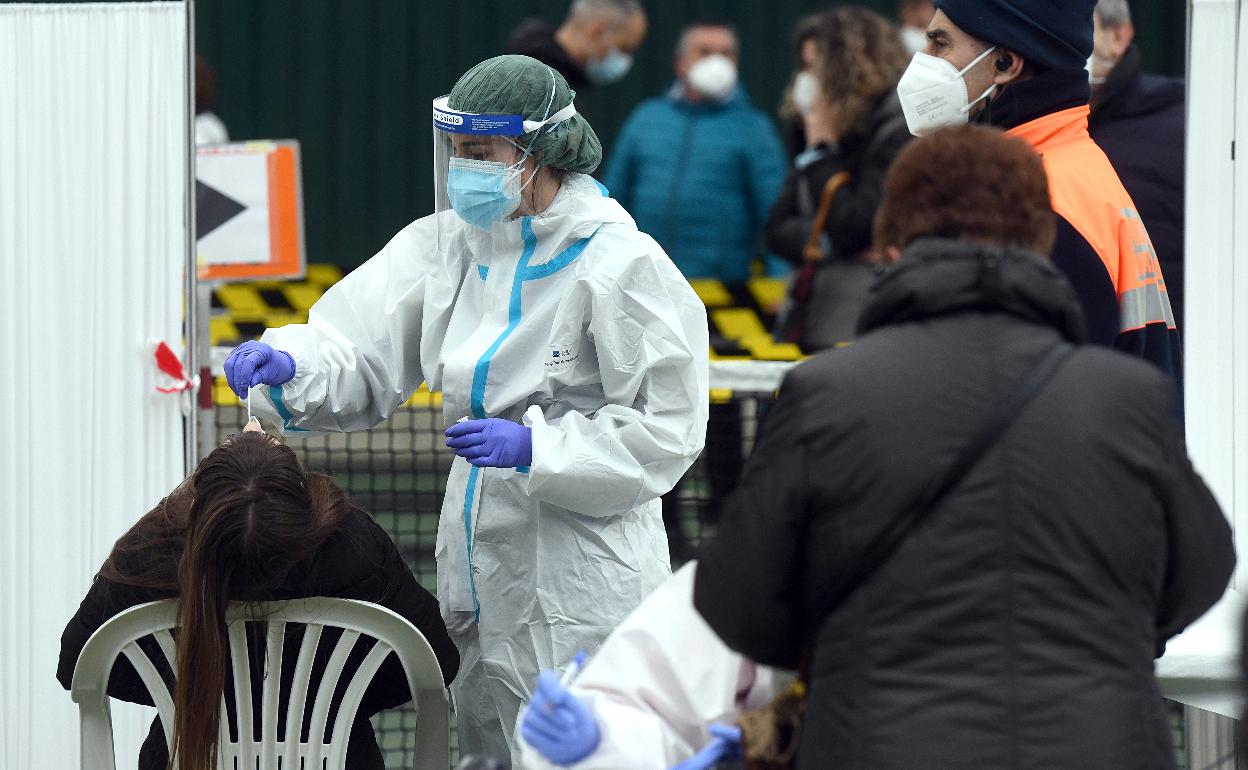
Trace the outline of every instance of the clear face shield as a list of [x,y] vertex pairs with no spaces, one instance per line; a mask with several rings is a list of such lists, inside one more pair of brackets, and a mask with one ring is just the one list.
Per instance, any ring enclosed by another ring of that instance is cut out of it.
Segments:
[[[548,203],[541,194],[542,168],[531,151],[541,132],[576,114],[571,104],[541,121],[530,121],[519,115],[494,115],[459,112],[449,108],[446,96],[433,102],[433,124],[435,211],[440,214],[451,208],[458,218],[482,234],[507,235],[499,230],[523,216],[539,215]],[[447,225],[439,228],[441,237],[460,224],[448,214],[438,218]]]

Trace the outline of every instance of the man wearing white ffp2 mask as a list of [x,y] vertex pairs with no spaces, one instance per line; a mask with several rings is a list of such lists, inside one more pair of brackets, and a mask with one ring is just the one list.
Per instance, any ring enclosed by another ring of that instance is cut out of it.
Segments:
[[921,136],[943,127],[967,123],[973,107],[993,94],[998,86],[994,83],[971,101],[966,76],[997,49],[993,47],[981,53],[960,71],[947,60],[921,51],[917,53],[899,83],[898,92],[908,126],[914,135]]
[[[733,26],[722,20],[699,20],[687,25],[680,35],[673,59],[674,81],[664,94],[645,100],[629,115],[614,143],[602,180],[613,196],[663,248],[686,278],[714,278],[729,286],[744,286],[751,275],[751,264],[770,209],[785,178],[785,154],[769,117],[754,106],[736,78],[740,41]],[[726,471],[716,478],[736,478],[742,457],[734,442],[720,442],[706,449],[707,463]],[[679,526],[668,527],[669,546],[674,560],[691,554],[689,542]],[[713,403],[711,422],[718,426],[740,418]],[[709,491],[714,506],[731,490],[714,480]],[[675,494],[664,497],[665,521],[675,522]]]
[[695,20],[681,32],[672,62],[675,79],[664,95],[644,101],[629,116],[615,142],[602,179],[613,195],[660,244],[687,278],[714,278],[728,284],[744,284],[750,275],[750,263],[755,254],[755,244],[784,177],[784,153],[769,118],[754,106],[739,81],[737,65],[740,43],[735,29],[723,20]]
[[[639,0],[571,0],[565,20],[556,28],[544,19],[535,17],[523,20],[512,32],[504,46],[504,53],[527,55],[553,68],[563,76],[571,88],[583,97],[595,87],[617,82],[628,74],[633,64],[635,54],[647,36],[648,24],[646,13]],[[577,104],[578,112],[584,116],[584,104]]]
[[[968,120],[993,125],[1029,143],[1044,159],[1057,221],[1057,239],[1051,256],[1079,295],[1091,341],[1138,355],[1170,374],[1181,387],[1181,354],[1178,332],[1158,257],[1144,221],[1108,158],[1088,134],[1090,89],[1086,63],[1094,48],[1094,0],[1068,0],[1040,3],[1030,0],[935,0],[936,13],[928,29],[928,48],[917,55],[897,88],[909,126],[916,135]],[[1181,396],[1172,411],[1181,417]]]

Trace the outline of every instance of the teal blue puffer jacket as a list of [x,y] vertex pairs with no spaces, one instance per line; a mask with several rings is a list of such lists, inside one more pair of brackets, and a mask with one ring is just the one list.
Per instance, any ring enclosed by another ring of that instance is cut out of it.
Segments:
[[612,195],[633,215],[639,228],[656,239],[687,278],[716,278],[732,284],[747,279],[751,258],[762,254],[760,234],[786,174],[784,153],[770,118],[752,105],[741,87],[724,103],[695,103],[685,100],[679,84],[666,97],[647,100],[637,107],[626,121],[611,153],[603,181]]

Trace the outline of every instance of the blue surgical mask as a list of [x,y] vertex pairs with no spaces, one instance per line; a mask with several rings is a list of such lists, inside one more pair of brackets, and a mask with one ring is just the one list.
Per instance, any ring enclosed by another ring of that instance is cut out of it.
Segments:
[[494,223],[505,219],[515,212],[519,205],[521,194],[520,174],[522,161],[512,166],[499,162],[458,158],[452,158],[449,162],[447,193],[452,207],[463,220],[483,230],[489,230]]
[[586,66],[586,75],[593,84],[603,85],[613,83],[623,79],[631,69],[633,62],[632,55],[613,48],[601,59],[591,59]]

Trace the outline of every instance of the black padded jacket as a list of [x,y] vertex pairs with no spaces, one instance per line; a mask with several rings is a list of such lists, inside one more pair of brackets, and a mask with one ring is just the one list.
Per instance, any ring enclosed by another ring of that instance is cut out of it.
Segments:
[[1188,459],[1181,429],[1168,415],[1174,386],[1157,367],[1102,346],[1080,346],[987,454],[889,559],[837,607],[826,605],[859,569],[868,544],[954,463],[1001,400],[1057,345],[1082,341],[1085,331],[1075,293],[1048,259],[934,239],[916,243],[872,291],[856,344],[818,355],[791,372],[765,421],[740,486],[727,503],[717,533],[700,554],[694,605],[730,647],[764,664],[794,669],[809,651],[809,697],[798,768],[937,770],[947,768],[1173,768],[1174,757],[1166,713],[1152,666],[1161,647],[1221,597],[1235,562],[1229,525]]

